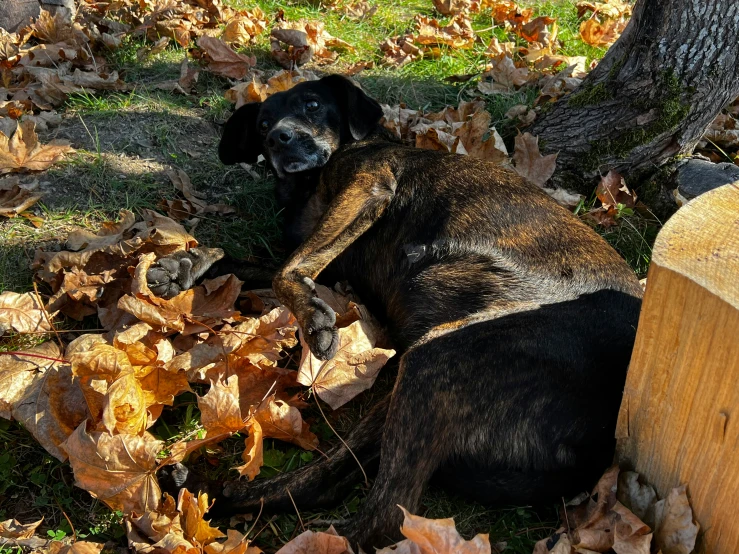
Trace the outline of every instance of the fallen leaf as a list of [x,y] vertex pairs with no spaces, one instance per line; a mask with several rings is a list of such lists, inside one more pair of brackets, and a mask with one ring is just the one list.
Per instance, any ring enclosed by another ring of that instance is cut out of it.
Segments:
[[423,58],[423,53],[419,47],[415,45],[411,36],[403,36],[401,37],[387,38],[381,43],[380,48],[383,53],[383,64],[389,66],[394,66],[401,67],[412,61]]
[[336,60],[338,56],[334,49],[350,50],[354,49],[350,44],[329,34],[325,29],[324,23],[319,21],[305,21],[301,20],[296,22],[284,22],[273,28],[270,35],[272,55],[281,66],[290,71],[312,60],[318,63],[330,63]]
[[347,539],[343,537],[338,536],[331,526],[327,532],[323,532],[305,531],[280,549],[276,554],[353,554],[353,551]]
[[184,537],[188,540],[200,546],[205,546],[211,543],[218,538],[226,536],[216,528],[211,527],[204,517],[208,510],[209,506],[207,494],[200,493],[196,496],[184,488],[180,490],[177,504],[177,508],[181,515],[180,519],[183,531]]
[[161,493],[154,473],[157,467],[157,455],[165,444],[146,432],[141,435],[110,435],[104,432],[87,433],[83,422],[61,446],[67,453],[74,473],[76,485],[86,490],[104,502],[113,510],[120,510],[127,514],[134,512],[141,514],[158,508]]
[[223,542],[212,542],[204,548],[204,554],[262,554],[262,551],[256,547],[249,546],[249,542],[244,535],[233,529],[227,530],[227,539]]
[[289,405],[284,401],[276,400],[273,394],[261,404],[254,415],[262,430],[264,438],[273,438],[293,443],[306,450],[314,450],[318,444],[318,439],[310,430],[308,424],[304,422],[298,409]]
[[627,23],[622,19],[615,20],[608,18],[601,22],[594,17],[583,22],[580,26],[580,38],[588,45],[599,47],[605,47],[614,43],[619,37]]
[[228,436],[244,428],[245,423],[242,417],[239,402],[239,388],[237,375],[233,375],[222,382],[218,380],[213,381],[209,390],[204,396],[198,398],[198,404],[201,414],[201,423],[206,430],[206,438],[217,435]]
[[29,183],[24,183],[16,176],[12,176],[0,179],[0,215],[8,217],[14,217],[28,209],[41,199],[42,195],[38,189],[38,181],[34,180]]
[[369,324],[363,321],[356,321],[347,327],[339,329],[339,345],[336,355],[330,360],[322,361],[315,358],[308,347],[303,342],[303,357],[301,361],[298,376],[298,382],[314,389],[317,395],[334,410],[338,408],[373,385],[380,370],[395,353],[394,350],[375,348],[375,335]]
[[371,4],[365,0],[355,0],[345,5],[342,8],[345,14],[352,18],[360,21],[368,19],[376,13],[378,9],[378,4]]
[[15,539],[24,539],[31,538],[35,533],[35,531],[43,521],[43,518],[35,522],[27,524],[22,524],[15,519],[11,519],[1,522],[0,523],[0,537]]
[[50,322],[55,314],[46,312],[38,297],[35,293],[18,293],[7,291],[0,294],[0,336],[11,330],[21,333],[36,333],[51,332],[52,328]]
[[630,190],[627,186],[622,176],[615,171],[611,170],[603,177],[596,188],[596,195],[603,205],[614,210],[614,214],[616,208],[620,205],[629,208],[633,208],[636,203],[636,193]]
[[649,508],[655,504],[657,495],[653,487],[639,482],[639,474],[632,471],[620,472],[618,480],[618,489],[617,496],[619,501],[643,521],[647,515]]
[[404,521],[401,527],[401,533],[407,538],[394,546],[378,550],[375,554],[491,554],[491,548],[487,534],[478,534],[468,542],[457,533],[453,518],[432,520],[410,514],[405,508],[399,506],[404,515]]
[[237,109],[247,103],[256,102],[262,102],[273,94],[287,90],[299,83],[309,80],[315,80],[319,77],[309,71],[295,69],[291,71],[287,70],[281,70],[271,77],[264,83],[259,80],[256,76],[253,76],[251,81],[238,84],[227,91],[224,96],[228,101],[236,104],[234,109]]
[[442,15],[455,15],[460,13],[475,12],[480,11],[480,3],[476,0],[433,0],[435,9]]
[[256,58],[237,53],[221,40],[205,35],[198,40],[198,46],[205,52],[206,68],[209,71],[218,75],[234,79],[243,79],[256,64]]
[[437,46],[444,45],[453,48],[467,48],[471,47],[475,39],[475,34],[472,28],[471,22],[468,16],[463,14],[454,16],[447,26],[442,26],[437,20],[422,16],[416,16],[415,21],[417,29],[413,36],[414,43],[425,46]]
[[517,87],[520,87],[527,83],[529,78],[529,70],[525,67],[516,67],[511,57],[504,53],[501,53],[491,59],[489,70],[482,74],[480,83],[478,83],[478,90],[484,94],[503,93],[507,93],[515,91]]
[[16,130],[12,137],[8,138],[4,133],[0,132],[0,174],[25,170],[32,171],[43,171],[64,157],[64,155],[73,151],[68,142],[59,140],[55,140],[46,145],[39,144],[35,129],[35,123],[31,121],[18,122]]
[[243,465],[235,467],[241,476],[246,476],[250,482],[258,475],[263,464],[263,435],[260,423],[253,418],[247,423],[247,428],[249,435],[245,440],[245,449],[242,455]]
[[0,417],[18,420],[49,453],[63,462],[68,457],[59,446],[65,441],[78,425],[90,417],[79,384],[73,378],[70,366],[62,361],[58,347],[53,342],[47,342],[24,353],[0,357]]
[[268,22],[265,18],[265,14],[258,7],[250,12],[246,11],[228,21],[223,33],[223,40],[227,43],[245,45],[251,42],[266,29]]
[[666,498],[655,503],[653,508],[655,525],[654,537],[655,547],[664,554],[690,554],[694,550],[697,537],[700,528],[698,524],[693,522],[693,513],[686,494],[686,484],[672,489]]
[[515,171],[525,179],[541,188],[555,172],[557,153],[545,156],[541,156],[538,145],[538,138],[528,133],[518,134],[515,138],[515,149],[512,159],[515,163]]

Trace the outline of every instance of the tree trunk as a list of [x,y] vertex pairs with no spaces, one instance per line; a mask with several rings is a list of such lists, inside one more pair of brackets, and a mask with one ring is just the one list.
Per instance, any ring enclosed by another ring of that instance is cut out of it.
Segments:
[[723,107],[739,95],[739,4],[736,0],[637,0],[631,21],[620,38],[575,91],[559,100],[532,125],[529,131],[537,136],[544,153],[558,153],[555,184],[589,195],[598,176],[613,169],[639,183],[663,161],[677,155],[690,153],[706,128]]

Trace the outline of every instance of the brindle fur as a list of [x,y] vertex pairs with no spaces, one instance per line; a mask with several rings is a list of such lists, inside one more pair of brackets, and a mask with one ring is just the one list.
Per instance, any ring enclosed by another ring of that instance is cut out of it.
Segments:
[[[314,295],[313,284],[319,275],[329,281],[347,279],[370,308],[387,326],[400,355],[397,379],[392,393],[369,413],[345,440],[366,469],[378,468],[374,484],[358,514],[338,530],[367,550],[397,538],[402,516],[396,504],[416,512],[423,490],[432,478],[455,492],[490,504],[545,502],[586,489],[613,457],[615,421],[640,309],[641,288],[631,269],[597,234],[541,191],[510,171],[469,157],[410,148],[391,140],[379,127],[380,107],[346,79],[334,76],[297,86],[260,104],[240,108],[228,122],[219,151],[224,162],[254,161],[260,151],[278,174],[277,195],[286,212],[285,237],[297,247],[272,282],[278,298],[294,313],[311,350],[320,358],[329,359],[337,349],[333,312]],[[335,504],[357,483],[358,466],[343,444],[330,451],[329,456],[292,473],[257,482],[236,481],[214,489],[218,511],[255,510],[263,500],[266,507],[288,510]],[[303,108],[311,98],[321,102],[321,114],[310,114]],[[275,143],[275,133],[290,130],[286,144]],[[260,136],[256,125],[267,118],[270,131]],[[290,162],[303,154],[310,163]],[[287,165],[305,170],[289,173]]]

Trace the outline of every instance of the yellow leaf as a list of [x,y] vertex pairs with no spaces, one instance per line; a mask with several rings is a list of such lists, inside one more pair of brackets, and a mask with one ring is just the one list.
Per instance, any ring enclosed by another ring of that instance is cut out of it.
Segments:
[[181,523],[185,538],[202,546],[208,545],[216,539],[226,536],[216,528],[211,527],[204,517],[209,508],[208,499],[207,494],[201,493],[196,497],[186,489],[181,489],[179,494],[177,507],[181,514]]
[[258,421],[254,419],[250,419],[247,428],[250,434],[245,441],[245,448],[242,457],[244,464],[235,468],[241,476],[246,476],[249,481],[253,480],[259,473],[263,463],[263,439],[261,427]]

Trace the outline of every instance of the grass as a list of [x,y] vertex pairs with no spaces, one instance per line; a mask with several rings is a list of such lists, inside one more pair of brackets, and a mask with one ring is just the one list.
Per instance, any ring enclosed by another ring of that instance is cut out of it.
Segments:
[[[78,152],[43,175],[49,194],[32,210],[45,220],[38,230],[23,218],[0,221],[0,291],[31,291],[32,272],[27,268],[36,247],[59,248],[70,230],[81,227],[93,229],[122,210],[156,209],[162,198],[172,198],[175,192],[164,171],[173,165],[186,171],[197,189],[205,193],[211,201],[228,202],[238,210],[234,216],[205,216],[192,231],[203,244],[222,247],[234,257],[279,260],[284,256],[279,239],[279,212],[272,197],[273,178],[260,166],[253,175],[238,166],[226,168],[217,159],[218,124],[225,120],[232,106],[222,97],[229,81],[202,72],[193,96],[178,95],[155,89],[155,83],[176,78],[187,50],[175,44],[151,58],[139,60],[136,53],[146,44],[140,39],[126,38],[121,48],[110,53],[108,62],[132,88],[123,92],[72,94],[64,105],[65,121],[54,136],[71,140]],[[321,19],[330,33],[351,43],[356,50],[342,54],[337,64],[316,70],[338,71],[359,60],[375,60],[376,68],[356,76],[364,88],[381,102],[434,111],[474,96],[474,82],[450,83],[444,79],[452,75],[479,73],[484,70],[486,45],[493,36],[507,41],[504,31],[493,26],[489,11],[474,16],[473,25],[482,39],[467,50],[440,49],[440,55],[408,64],[401,69],[380,67],[379,41],[409,31],[416,13],[438,18],[429,0],[382,0],[374,17],[359,22],[317,3],[262,0],[232,0],[226,3],[238,8],[261,7],[268,15],[282,9],[288,19]],[[71,521],[77,536],[124,545],[122,519],[75,486],[68,466],[49,456],[18,423],[0,420],[0,520],[16,517],[26,523],[44,517],[44,530],[56,536],[72,534]],[[422,500],[427,517],[453,517],[466,538],[483,531],[491,534],[491,542],[507,542],[507,552],[530,553],[535,541],[551,533],[557,521],[556,509],[537,513],[523,506],[493,511],[432,489]],[[657,226],[636,213],[623,218],[622,225],[602,232],[605,238],[625,257],[640,276],[645,275]],[[606,50],[590,47],[578,39],[579,24],[573,0],[552,0],[533,4],[535,14],[557,18],[563,54],[598,60]],[[167,442],[201,430],[193,394],[179,395],[175,408],[159,420],[152,432]],[[243,448],[243,438],[236,436],[218,446],[222,450],[201,452],[192,461],[216,477],[226,477]],[[512,94],[484,98],[498,131],[509,141],[517,130],[503,115],[513,104],[532,105],[538,93],[531,89]],[[263,476],[293,469],[310,461],[312,455],[276,441],[267,441]],[[263,516],[259,541],[266,548],[276,548],[299,530],[296,514],[270,514]],[[300,514],[304,521],[345,518],[357,510],[366,492],[359,485],[336,510]],[[243,51],[257,56],[259,69],[277,69],[270,57],[266,34]],[[332,415],[332,424],[342,433],[349,430],[358,416],[360,403]],[[45,337],[11,337],[0,340],[0,351],[27,348]],[[336,439],[318,414],[305,415],[320,439],[330,442]],[[61,321],[60,329],[73,329],[75,322]],[[96,327],[91,317],[83,326]],[[372,403],[372,390],[363,399]],[[0,554],[13,551],[0,546]],[[208,461],[221,460],[215,468]]]

